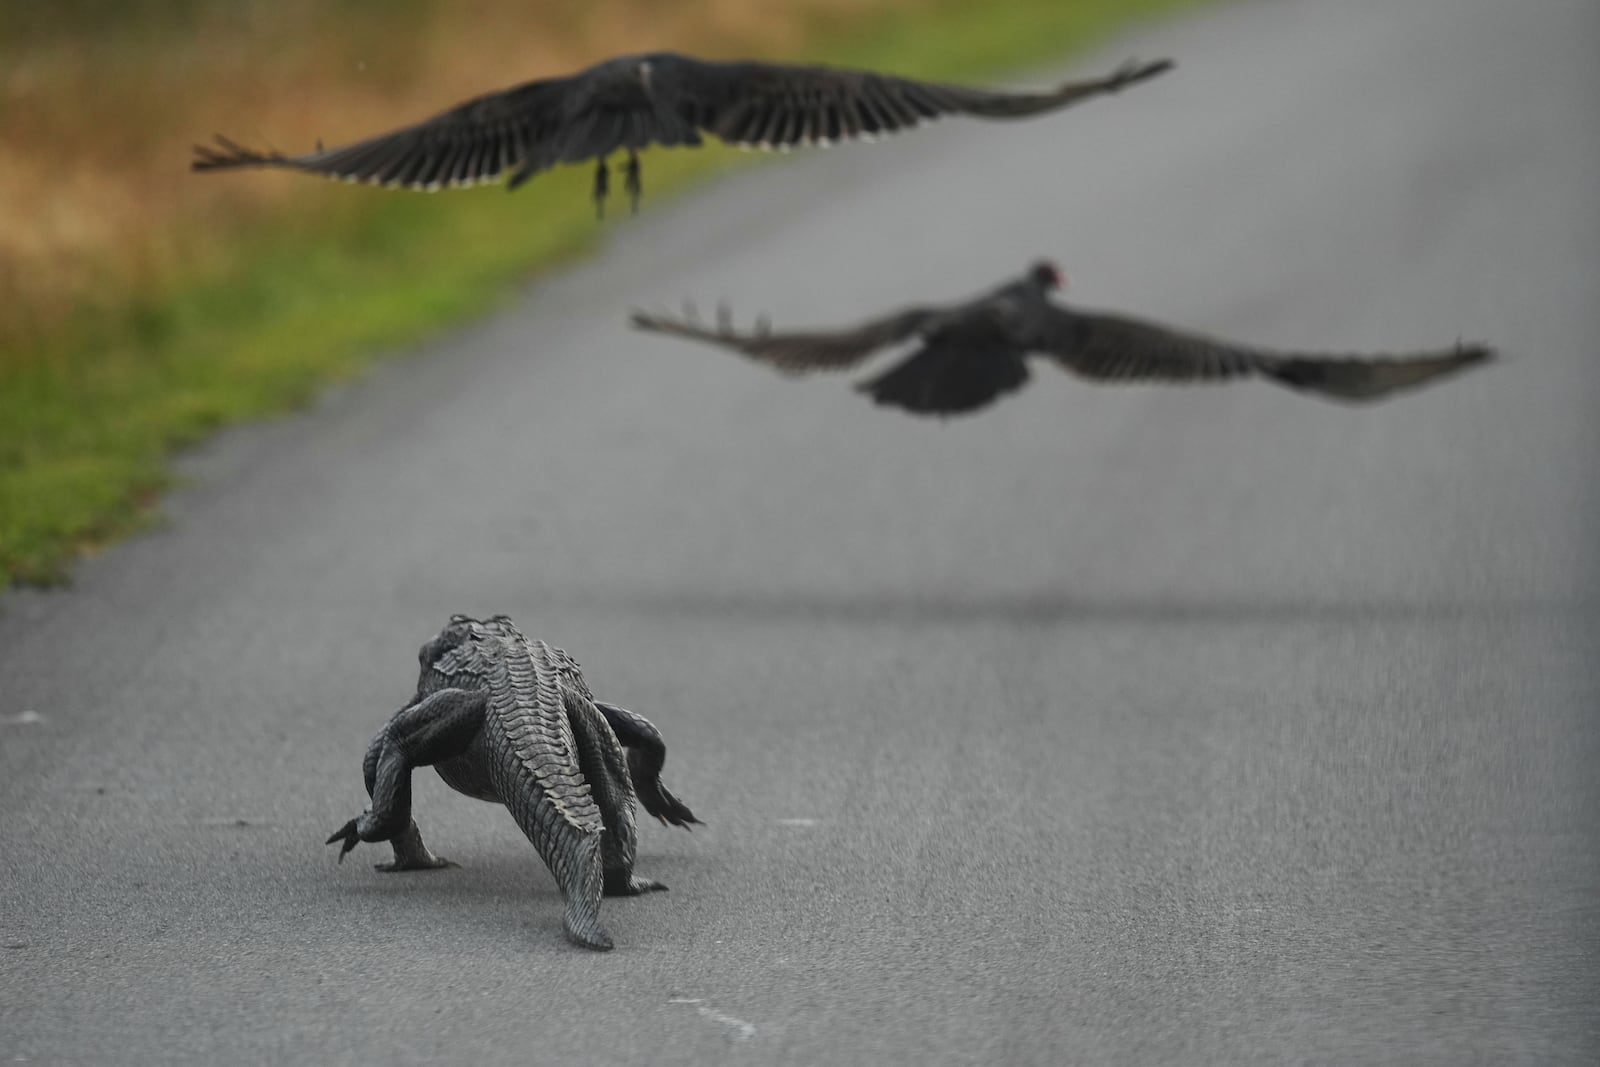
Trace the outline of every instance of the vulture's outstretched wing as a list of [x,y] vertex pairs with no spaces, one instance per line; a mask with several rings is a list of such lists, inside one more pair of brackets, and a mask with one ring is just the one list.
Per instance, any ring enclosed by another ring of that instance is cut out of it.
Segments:
[[636,328],[718,345],[733,350],[787,374],[796,375],[819,370],[840,370],[856,365],[883,348],[909,338],[940,313],[931,308],[910,308],[839,331],[773,332],[759,319],[755,330],[743,334],[734,329],[725,311],[720,314],[716,327],[701,324],[690,311],[681,319],[635,311],[631,321]]
[[1392,393],[1420,386],[1493,359],[1494,349],[1483,345],[1458,343],[1453,349],[1388,356],[1357,356],[1340,359],[1311,356],[1285,357],[1266,373],[1274,380],[1288,387],[1343,400],[1359,402],[1380,399]]
[[1024,117],[1063,108],[1086,98],[1117,91],[1165,72],[1174,65],[1169,59],[1150,63],[1128,62],[1109,76],[1067,83],[1045,92],[1004,92],[920,80],[847,68],[750,62],[718,63],[684,59],[661,70],[659,81],[663,101],[681,100],[679,113],[698,129],[741,146],[778,149],[888,134],[944,116],[961,114],[991,119]]
[[533,81],[472,99],[421,122],[350,144],[295,155],[251,150],[219,135],[213,145],[195,145],[192,169],[201,171],[245,167],[286,168],[352,181],[427,190],[494,181],[509,171],[511,189],[553,164],[579,162],[652,145],[699,145],[704,132],[737,144],[773,148],[885,134],[943,115],[960,113],[989,118],[1020,117],[1064,107],[1085,97],[1113,92],[1168,70],[1172,62],[1130,63],[1107,77],[1069,83],[1042,93],[1009,93],[927,82],[853,69],[746,62],[710,62],[670,53],[617,58],[568,76]]
[[1183,332],[1114,314],[1073,312],[1051,305],[1044,310],[1042,328],[1032,347],[1049,355],[1067,370],[1088,379],[1106,382],[1142,381],[1215,382],[1257,374],[1286,386],[1348,401],[1371,400],[1442,377],[1490,359],[1494,353],[1487,346],[1459,344],[1452,349],[1399,354],[1349,355],[1275,352]]
[[567,120],[563,107],[585,75],[535,81],[504,91],[483,95],[421,122],[350,144],[294,155],[254,151],[218,134],[214,146],[195,145],[192,169],[199,171],[246,167],[272,167],[292,169],[353,182],[427,190],[497,181],[506,171],[516,169],[513,186],[557,162],[582,160],[596,154]]

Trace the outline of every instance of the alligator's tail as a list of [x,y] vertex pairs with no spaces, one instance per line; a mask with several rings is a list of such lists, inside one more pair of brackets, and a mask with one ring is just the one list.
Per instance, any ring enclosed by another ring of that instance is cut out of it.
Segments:
[[580,946],[601,951],[611,950],[614,946],[612,937],[600,922],[599,911],[603,886],[603,869],[600,852],[600,834],[586,834],[581,836],[573,835],[562,842],[567,861],[559,873],[566,875],[562,888],[566,901],[563,923],[568,938]]

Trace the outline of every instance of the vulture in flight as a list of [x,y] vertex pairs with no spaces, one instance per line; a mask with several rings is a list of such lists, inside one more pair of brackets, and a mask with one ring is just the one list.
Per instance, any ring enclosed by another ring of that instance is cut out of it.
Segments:
[[878,403],[922,415],[947,416],[977,411],[1028,382],[1026,357],[1034,353],[1081,377],[1098,382],[1161,381],[1195,383],[1259,376],[1284,386],[1347,402],[1371,401],[1489,360],[1495,353],[1488,346],[1458,343],[1450,349],[1386,355],[1339,355],[1272,351],[1214,339],[1121,315],[1070,309],[1049,300],[1049,293],[1064,286],[1064,277],[1053,263],[1040,260],[1023,277],[959,305],[909,307],[848,329],[774,333],[763,319],[752,332],[737,332],[723,308],[715,328],[698,322],[690,308],[682,320],[635,311],[632,321],[637,328],[724,346],[790,375],[855,367],[883,348],[908,343],[916,346],[909,356],[856,387]]
[[1066,107],[1084,98],[1116,91],[1169,70],[1172,61],[1129,62],[1106,77],[1066,83],[1043,92],[1008,92],[922,81],[867,71],[815,65],[707,61],[671,52],[617,57],[568,76],[537,80],[472,99],[422,122],[349,144],[294,155],[250,150],[218,134],[215,146],[196,146],[192,167],[197,172],[250,166],[287,168],[355,182],[428,190],[496,181],[508,172],[510,190],[556,164],[598,160],[592,193],[600,215],[609,189],[608,155],[625,151],[624,187],[636,212],[642,186],[638,151],[652,145],[699,146],[705,134],[742,147],[786,151],[795,146],[874,138],[953,113],[993,119],[1024,117]]

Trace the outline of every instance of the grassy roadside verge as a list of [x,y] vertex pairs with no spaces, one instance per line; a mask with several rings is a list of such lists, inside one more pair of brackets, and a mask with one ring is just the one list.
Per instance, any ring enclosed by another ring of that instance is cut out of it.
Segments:
[[[152,521],[159,492],[170,483],[170,454],[226,423],[286,409],[324,384],[356,373],[373,355],[484,311],[537,271],[578,253],[601,235],[587,206],[588,168],[567,168],[542,175],[514,196],[495,188],[430,196],[337,186],[294,175],[171,176],[174,197],[200,182],[273,189],[272,201],[182,220],[138,269],[88,271],[65,310],[0,327],[0,585],[61,581],[74,557]],[[851,4],[819,4],[770,39],[755,30],[726,30],[711,44],[694,44],[692,23],[663,28],[649,45],[715,54],[779,54],[958,80],[1065,55],[1132,21],[1194,4],[1195,0],[1027,0],[981,5],[965,0],[922,0],[866,10]],[[728,151],[658,152],[648,162],[649,210],[662,210],[665,193],[737,157]],[[249,111],[239,111],[240,122],[215,124],[252,141]],[[642,43],[627,39],[622,46],[574,56],[568,67]],[[526,70],[477,86],[482,90],[537,73]],[[419,114],[414,107],[381,123],[398,124]],[[465,96],[446,93],[420,113]]]

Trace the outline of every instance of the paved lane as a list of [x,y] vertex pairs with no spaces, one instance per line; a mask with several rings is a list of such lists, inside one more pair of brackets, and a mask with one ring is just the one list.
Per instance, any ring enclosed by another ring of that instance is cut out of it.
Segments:
[[[1592,1062],[1600,1043],[1600,672],[1600,496],[1595,485],[1600,188],[1600,8],[1587,0],[1240,2],[1124,38],[1077,69],[1171,53],[1181,70],[1126,96],[1026,126],[958,124],[892,143],[791,157],[614,228],[610,248],[498,317],[395,363],[301,416],[231,434],[194,457],[169,527],[86,563],[72,592],[0,599],[0,1055],[46,1062],[923,1063]],[[582,658],[596,691],[654,717],[670,742],[669,780],[710,824],[692,835],[644,827],[640,869],[674,891],[604,908],[620,949],[599,957],[564,945],[554,887],[508,817],[418,775],[417,812],[430,842],[463,869],[394,877],[334,860],[321,838],[361,807],[361,748],[414,683],[415,649],[452,611],[505,612]],[[1262,343],[1362,349],[1488,338],[1511,354],[1506,364],[1372,410],[1344,410],[1259,385],[1191,392],[1093,389],[1050,374],[981,418],[939,426],[872,410],[839,379],[793,384],[719,354],[628,333],[626,307],[724,296],[785,323],[822,322],[985,287],[1044,252],[1066,264],[1076,298]],[[507,202],[508,219],[541,209],[536,187]]]

